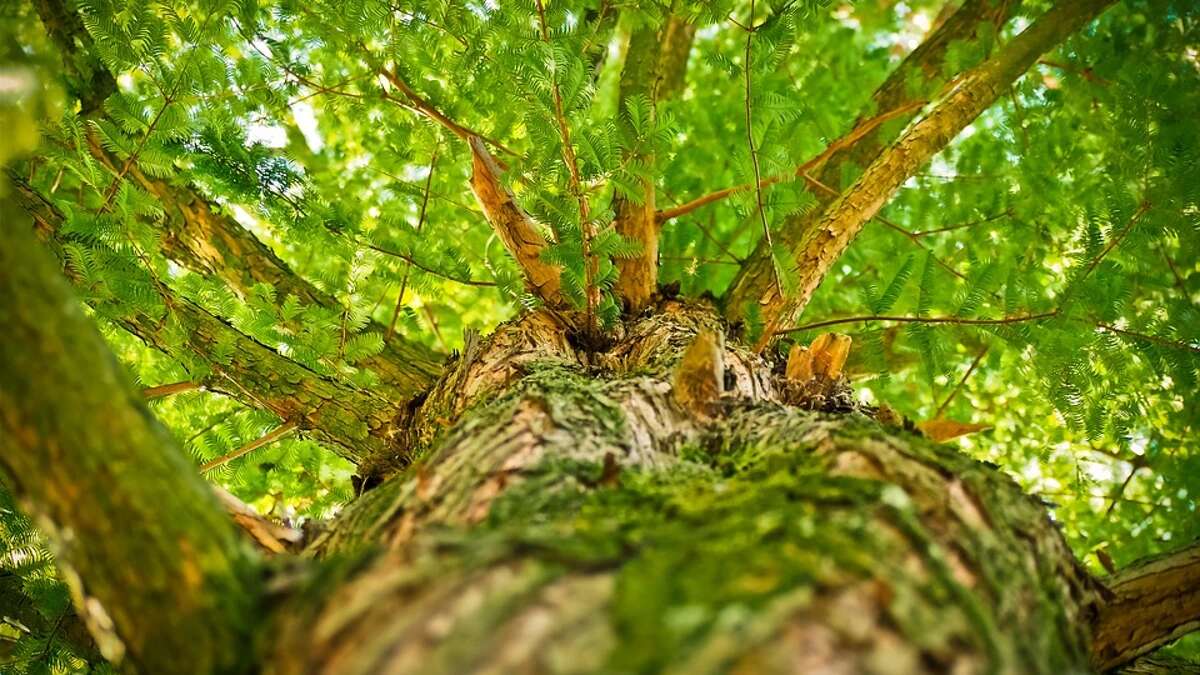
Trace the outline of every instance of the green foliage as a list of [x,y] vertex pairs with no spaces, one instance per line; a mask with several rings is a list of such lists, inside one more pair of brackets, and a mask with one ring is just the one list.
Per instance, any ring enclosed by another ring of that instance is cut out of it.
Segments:
[[[628,31],[663,21],[667,9],[655,2],[624,6],[573,0],[545,7],[549,42],[543,41],[532,3],[467,3],[358,0],[77,0],[90,46],[65,66],[30,7],[1,10],[15,40],[0,42],[5,59],[40,72],[83,67],[89,55],[113,73],[119,86],[98,111],[61,110],[52,91],[0,104],[0,121],[39,119],[43,139],[34,157],[15,170],[65,214],[63,258],[120,357],[146,385],[190,379],[218,364],[152,351],[116,327],[124,316],[150,316],[171,326],[168,292],[198,303],[242,332],[319,374],[370,388],[378,379],[363,363],[384,348],[377,324],[387,325],[403,285],[396,330],[445,354],[534,302],[468,189],[472,163],[462,141],[410,108],[377,74],[387,67],[450,119],[502,142],[510,189],[554,241],[544,258],[562,266],[565,292],[580,307],[585,295],[584,231],[552,99],[558,87],[593,225],[601,319],[616,321],[616,262],[640,251],[611,226],[613,197],[642,200],[641,180],[655,180],[660,209],[753,179],[745,126],[745,31],[748,2],[679,3],[677,10],[699,24],[682,94],[656,105],[645,95],[616,100]],[[1199,19],[1191,2],[1129,0],[1048,56],[892,199],[882,214],[912,237],[872,221],[817,291],[804,321],[870,315],[982,319],[1052,314],[1039,320],[997,324],[843,324],[855,339],[851,374],[861,395],[920,420],[935,415],[993,425],[993,430],[958,441],[971,454],[994,461],[1049,500],[1079,554],[1107,548],[1120,564],[1200,535],[1197,381],[1200,376],[1200,114]],[[758,3],[751,52],[753,130],[764,176],[785,173],[814,156],[870,111],[870,94],[940,14],[939,1],[834,6],[810,1]],[[317,306],[261,281],[244,293],[169,260],[163,251],[180,213],[148,190],[141,176],[193,187],[221,213],[232,215],[339,306]],[[285,439],[215,471],[211,478],[262,510],[292,520],[325,517],[350,499],[350,466],[308,439]],[[660,278],[690,296],[721,295],[762,234],[754,194],[743,192],[663,225]],[[191,392],[153,404],[199,465],[262,435],[278,420],[211,392]],[[3,556],[32,590],[53,587],[41,544],[1,505]],[[949,45],[945,78],[979,62],[1039,10],[1030,6],[1010,25]],[[763,192],[770,227],[817,204],[807,185],[789,180]],[[24,125],[0,139],[0,161],[27,145]],[[785,290],[788,242],[775,241]],[[88,143],[110,151],[118,165],[101,163]],[[21,636],[22,653],[41,653],[34,636]],[[757,334],[762,318],[750,316],[746,333]],[[865,167],[847,166],[844,181]],[[36,606],[54,609],[48,594]]]

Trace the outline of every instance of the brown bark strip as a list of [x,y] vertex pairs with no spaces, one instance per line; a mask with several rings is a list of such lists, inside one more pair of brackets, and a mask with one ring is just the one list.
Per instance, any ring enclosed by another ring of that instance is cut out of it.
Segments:
[[[631,34],[620,81],[618,107],[623,109],[627,100],[636,95],[647,95],[653,108],[660,101],[679,92],[683,86],[688,56],[695,33],[695,26],[676,15],[671,15],[658,27],[640,27]],[[641,203],[618,195],[614,197],[615,227],[618,233],[641,244],[641,252],[635,257],[616,261],[619,274],[615,289],[631,313],[638,313],[647,306],[656,288],[658,273],[658,247],[660,219],[656,218],[656,192],[653,179],[647,178],[641,181]],[[633,152],[623,160],[654,163],[652,154]]]
[[722,334],[709,330],[705,330],[700,332],[684,354],[674,373],[673,384],[674,399],[683,408],[689,411],[701,419],[706,419],[712,414],[712,407],[720,397],[723,391],[724,371],[724,340]]
[[998,54],[962,76],[950,92],[926,117],[916,124],[891,148],[874,161],[857,181],[823,213],[821,219],[801,240],[795,250],[794,268],[795,292],[788,297],[768,287],[761,298],[765,329],[755,348],[763,348],[781,327],[793,321],[806,305],[827,272],[865,225],[889,199],[896,189],[991,104],[1044,53],[1098,15],[1111,4],[1113,0],[1072,0],[1057,4],[1014,39]]
[[[897,116],[884,119],[876,112],[874,117],[869,113],[862,115],[852,131],[830,146],[839,145],[824,161],[796,175],[825,184],[840,185],[843,167],[851,165],[866,166],[882,152],[895,133],[881,124],[871,124],[872,120],[909,122],[926,101],[936,95],[942,82],[941,74],[949,45],[956,40],[972,39],[983,21],[999,27],[1006,23],[1019,3],[1009,0],[967,0],[933,31],[891,74],[872,96],[872,111],[895,111]],[[738,274],[727,295],[725,316],[734,321],[742,320],[750,303],[758,300],[772,283],[769,250],[761,240]],[[784,246],[794,249],[800,239],[821,216],[821,209],[815,209],[808,214],[785,219],[776,234]],[[819,204],[825,206],[834,201],[839,193],[813,192]],[[860,130],[868,131],[859,137]]]
[[174,383],[149,387],[142,390],[143,398],[150,400],[169,396],[180,393],[197,390],[201,388],[200,384],[189,381],[183,381]]
[[299,530],[281,525],[263,516],[232,494],[217,486],[212,487],[222,505],[238,527],[260,548],[267,553],[276,554],[284,553],[294,549],[300,545],[303,539],[303,533]]
[[471,179],[471,187],[488,220],[524,273],[528,289],[552,307],[566,307],[566,301],[561,292],[560,268],[546,263],[540,258],[548,243],[535,223],[516,202],[511,192],[500,180],[503,171],[479,137],[471,135],[467,140],[472,152],[473,168]]
[[1125,664],[1187,633],[1200,629],[1200,542],[1196,542],[1178,551],[1136,563],[1112,576],[1099,580],[1108,588],[1109,594],[1093,623],[1092,664],[1099,671],[1105,671]]

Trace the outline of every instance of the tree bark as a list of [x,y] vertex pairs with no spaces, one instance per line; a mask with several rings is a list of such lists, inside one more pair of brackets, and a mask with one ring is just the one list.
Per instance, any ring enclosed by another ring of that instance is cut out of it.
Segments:
[[[660,26],[639,26],[630,36],[619,85],[618,108],[623,111],[632,97],[644,96],[653,109],[661,101],[673,96],[683,89],[688,57],[697,27],[676,15],[668,15]],[[636,314],[649,304],[657,285],[659,224],[656,218],[656,190],[653,177],[640,180],[641,193],[639,201],[618,195],[614,199],[614,223],[618,233],[641,244],[642,248],[637,256],[616,261],[619,273],[615,289],[631,313]],[[654,153],[631,151],[625,155],[622,162],[654,165]]]
[[[1001,471],[903,429],[883,426],[835,380],[817,396],[787,380],[783,367],[732,338],[713,307],[668,300],[621,328],[605,351],[590,351],[568,339],[573,330],[551,312],[532,312],[468,343],[423,400],[400,416],[397,444],[367,459],[375,483],[263,587],[249,579],[226,520],[213,517],[214,500],[149,419],[137,392],[128,388],[115,407],[104,384],[113,382],[110,357],[93,356],[99,336],[60,316],[63,300],[31,301],[54,272],[20,246],[0,279],[21,279],[0,310],[16,332],[0,349],[5,451],[0,461],[33,512],[49,516],[83,615],[110,657],[115,633],[135,667],[150,672],[209,672],[251,633],[262,650],[247,654],[266,673],[581,673],[600,672],[1061,673],[1122,664],[1200,621],[1196,602],[1175,602],[1171,588],[1195,581],[1194,552],[1152,562],[1113,581],[1096,582],[1078,565],[1042,502],[1024,495]],[[257,595],[269,586],[273,598],[267,615],[252,627]],[[1171,618],[1122,629],[1122,616],[1165,617]],[[209,655],[187,664],[166,661],[166,652]]]
[[128,662],[136,673],[235,672],[247,664],[246,656],[228,648],[249,636],[258,611],[259,586],[253,561],[212,493],[149,410],[27,227],[18,225],[8,202],[0,205],[0,320],[8,335],[0,343],[0,472],[20,503],[48,537],[76,608],[106,659]]
[[[734,341],[722,345],[723,391],[709,417],[698,416],[671,393],[695,336],[723,330],[712,309],[671,303],[630,327],[622,340],[604,355],[575,351],[550,321],[528,316],[470,349],[444,381],[461,396],[431,398],[410,422],[417,427],[441,427],[415,464],[362,496],[306,552],[312,558],[347,561],[336,569],[298,581],[273,627],[272,673],[303,673],[866,672],[1082,672],[1090,663],[1089,626],[1100,600],[1093,580],[1079,567],[1041,503],[1026,496],[1002,472],[907,432],[880,427],[866,412],[835,398],[822,404],[840,415],[801,410],[789,399],[774,366]],[[542,348],[515,365],[511,345],[526,345],[535,334]]]

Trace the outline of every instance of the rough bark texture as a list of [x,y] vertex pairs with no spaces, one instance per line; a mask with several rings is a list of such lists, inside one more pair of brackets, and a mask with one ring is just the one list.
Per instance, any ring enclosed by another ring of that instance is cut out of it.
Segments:
[[550,306],[566,308],[566,300],[561,292],[560,269],[543,261],[541,255],[548,245],[538,226],[516,202],[511,192],[501,181],[502,169],[488,150],[482,138],[471,136],[466,139],[471,148],[473,165],[471,187],[488,220],[507,249],[524,272],[527,288]]
[[[967,0],[914,49],[874,92],[871,99],[872,110],[860,115],[851,130],[875,114],[898,110],[933,97],[944,83],[943,68],[948,47],[953,41],[973,39],[982,24],[987,23],[998,29],[1006,23],[1019,3],[1012,0]],[[867,167],[899,133],[900,128],[920,112],[916,107],[896,119],[893,123],[875,128],[872,132],[832,153],[821,168],[812,175],[822,184],[840,191],[843,173],[849,167]],[[727,297],[726,316],[735,321],[745,317],[749,303],[757,301],[773,283],[770,258],[765,241],[760,241],[739,271]],[[783,220],[776,244],[793,251],[802,237],[820,218],[823,209],[817,208],[805,214],[793,216]],[[828,206],[838,195],[814,188],[811,192],[821,207]]]
[[[661,26],[641,26],[634,30],[630,37],[619,86],[619,107],[623,109],[630,97],[643,96],[653,105],[677,94],[683,87],[688,57],[695,33],[695,26],[678,16],[667,16]],[[636,257],[616,261],[619,275],[615,290],[633,314],[639,312],[647,306],[657,287],[659,224],[656,220],[656,193],[653,178],[642,179],[640,201],[619,196],[614,199],[615,227],[621,235],[641,243],[642,249]],[[653,154],[633,151],[622,161],[653,165]]]
[[1108,592],[1105,604],[1097,620],[1094,635],[1096,646],[1093,661],[1097,669],[1104,670],[1125,663],[1162,645],[1200,628],[1200,542],[1180,551],[1135,564],[1111,577],[1101,580]]
[[[76,607],[106,658],[127,662],[135,673],[232,672],[245,664],[245,656],[227,648],[246,637],[257,613],[258,584],[252,562],[207,485],[176,447],[169,432],[155,421],[140,396],[31,233],[5,204],[0,215],[6,223],[0,230],[0,321],[8,334],[0,343],[0,470],[19,501],[48,536]],[[181,668],[177,660],[187,653],[193,662]]]
[[764,361],[733,340],[723,346],[723,393],[707,420],[680,405],[672,390],[674,375],[698,335],[724,329],[711,309],[670,302],[634,325],[604,354],[577,352],[553,322],[535,315],[504,327],[466,352],[412,422],[429,430],[415,464],[364,495],[309,547],[308,556],[344,562],[297,580],[278,616],[278,638],[266,658],[271,673],[792,672],[868,673],[1083,672],[1089,660],[1088,628],[1098,595],[1039,504],[998,471],[908,433],[882,427],[862,412],[823,414],[780,404],[779,365]]

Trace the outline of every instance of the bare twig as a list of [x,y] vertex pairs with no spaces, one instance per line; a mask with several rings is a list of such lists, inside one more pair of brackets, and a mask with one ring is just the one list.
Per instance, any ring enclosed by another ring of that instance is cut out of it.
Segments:
[[985,345],[972,362],[963,377],[956,386],[943,401],[934,414],[933,419],[940,419],[948,406],[956,396],[961,391],[988,351],[989,347]]
[[281,438],[297,428],[296,422],[288,421],[265,435],[227,454],[205,463],[200,468],[201,472],[207,472],[219,467],[233,460],[241,457],[257,449],[273,442]]
[[1079,282],[1088,277],[1110,252],[1131,232],[1133,228],[1149,210],[1151,205],[1149,201],[1143,201],[1119,234],[1111,239],[1106,247],[1096,256],[1092,260],[1079,278]]
[[721,189],[694,199],[674,207],[660,211],[656,217],[659,223],[684,215],[716,201],[759,187],[769,187],[779,183],[800,178],[807,178],[806,174],[815,170],[819,170],[834,153],[845,148],[849,147],[884,123],[924,106],[926,101],[915,101],[865,120],[844,136],[829,144],[822,152],[798,166],[795,170],[762,179],[755,183],[748,183]]
[[1000,213],[980,219],[960,223],[933,229],[920,231],[911,232],[911,236],[918,237],[923,237],[941,233],[963,229],[972,227],[990,222],[1012,215],[1013,209],[1009,208]]
[[196,390],[201,388],[200,384],[188,381],[183,381],[174,383],[149,387],[142,390],[143,397],[148,400],[169,396],[177,393],[181,393]]
[[[427,207],[430,195],[430,189],[438,154],[436,147],[430,159],[428,175],[425,182],[423,196],[419,212],[418,220],[415,230],[419,233],[424,225]],[[391,340],[399,314],[403,306],[403,302],[412,266],[409,264],[405,269],[395,307],[385,335],[385,341]]]
[[825,320],[778,331],[774,334],[779,335],[799,332],[836,325],[851,323],[874,322],[888,321],[902,323],[919,323],[969,325],[1001,325],[1033,321],[1055,317],[1059,315],[1060,311],[1056,309],[1051,311],[1017,316],[992,319],[975,319],[945,316],[941,317],[896,316],[882,315],[868,315]]
[[[783,290],[773,245],[769,224],[766,217],[763,196],[763,189],[760,165],[753,134],[752,97],[752,41],[755,31],[751,28],[746,30],[746,36],[744,64],[745,96],[744,106],[747,141],[754,174],[753,186],[755,191],[756,207],[765,243],[770,255],[771,270],[777,291],[782,294]],[[748,24],[753,26],[755,9],[755,0],[750,0],[750,13]]]
[[[551,91],[556,122],[561,136],[563,160],[569,172],[571,192],[577,199],[580,221],[582,253],[584,260],[585,321],[589,332],[595,332],[600,294],[595,282],[598,271],[598,262],[592,252],[591,245],[595,235],[594,226],[590,217],[590,207],[587,194],[584,189],[578,164],[571,138],[570,128],[564,110],[563,102],[557,81],[552,72],[551,77]],[[536,0],[542,42],[550,45],[550,35],[542,0]]]

